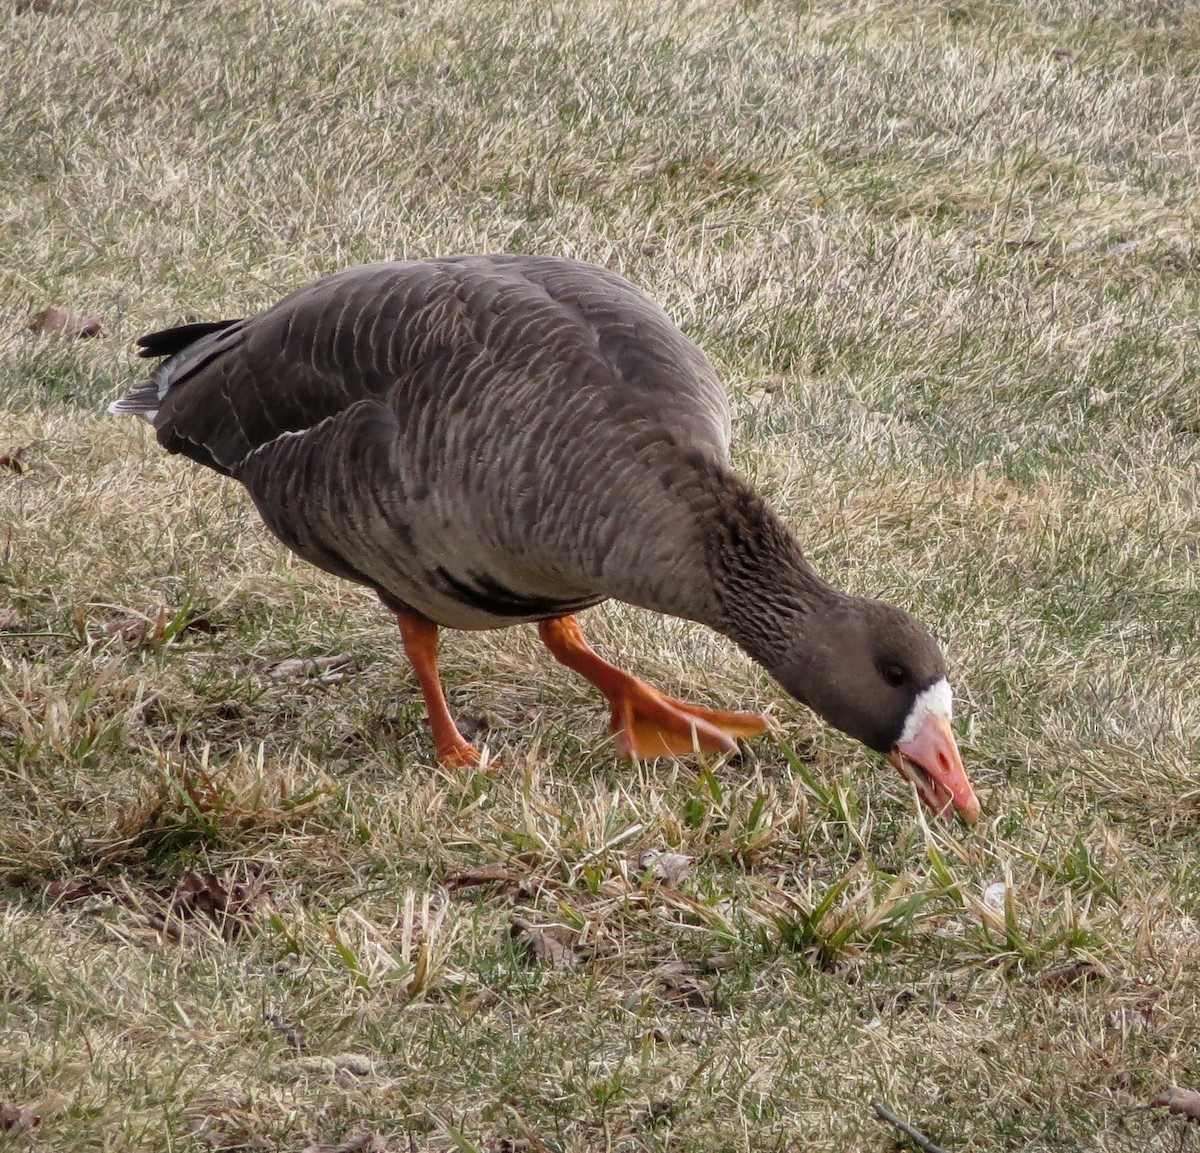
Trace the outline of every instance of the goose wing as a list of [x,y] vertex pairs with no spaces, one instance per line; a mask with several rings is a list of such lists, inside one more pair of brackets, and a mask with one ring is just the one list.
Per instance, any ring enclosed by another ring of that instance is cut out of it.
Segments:
[[561,259],[501,256],[362,266],[313,283],[256,317],[143,337],[146,355],[170,354],[150,381],[114,407],[150,415],[161,444],[242,481],[270,529],[300,555],[325,569],[375,587],[390,605],[417,609],[440,624],[476,629],[563,614],[618,594],[610,577],[615,566],[637,563],[620,534],[639,507],[647,534],[662,532],[662,486],[654,480],[681,453],[724,459],[730,430],[724,394],[708,361],[647,296],[608,270]]

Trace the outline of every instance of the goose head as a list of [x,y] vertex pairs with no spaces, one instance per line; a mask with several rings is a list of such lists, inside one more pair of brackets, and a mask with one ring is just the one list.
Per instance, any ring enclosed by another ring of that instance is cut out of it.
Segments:
[[833,726],[889,758],[902,775],[914,785],[923,803],[945,819],[955,811],[970,825],[980,818],[980,804],[969,782],[951,728],[952,696],[941,651],[932,636],[911,616],[887,602],[842,596],[804,614],[794,628],[793,638],[771,670],[782,687]]

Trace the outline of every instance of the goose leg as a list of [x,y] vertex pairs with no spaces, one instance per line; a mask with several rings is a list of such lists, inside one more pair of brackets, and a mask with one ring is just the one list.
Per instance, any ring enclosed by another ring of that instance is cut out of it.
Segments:
[[615,735],[618,749],[622,756],[649,759],[660,756],[685,755],[697,751],[717,753],[737,750],[736,738],[756,736],[768,728],[764,718],[755,714],[725,712],[693,706],[668,697],[599,657],[589,646],[573,616],[565,616],[538,623],[540,638],[558,661],[585,677],[605,694],[612,707],[609,731]]
[[477,749],[462,737],[456,726],[443,693],[437,666],[438,626],[419,613],[399,611],[396,615],[405,651],[412,664],[422,690],[439,763],[445,768],[475,768],[480,764],[481,756]]

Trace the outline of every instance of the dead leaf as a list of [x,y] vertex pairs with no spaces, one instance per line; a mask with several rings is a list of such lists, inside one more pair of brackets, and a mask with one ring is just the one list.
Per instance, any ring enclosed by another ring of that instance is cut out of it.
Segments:
[[456,719],[457,726],[464,739],[471,741],[484,737],[494,729],[504,727],[500,717],[493,713],[485,713],[478,716],[459,715]]
[[[555,969],[563,969],[573,967],[579,964],[579,957],[570,945],[557,938],[549,927],[536,926],[519,918],[514,918],[509,929],[515,938],[524,938],[527,944],[527,956],[535,964],[547,965]],[[563,933],[564,927],[557,926],[558,931]]]
[[102,878],[88,877],[54,882],[47,887],[46,896],[52,904],[63,904],[95,898],[130,910],[155,932],[178,938],[185,922],[202,917],[215,923],[226,940],[231,940],[244,930],[248,923],[248,915],[258,896],[258,887],[239,882],[227,886],[215,874],[190,871],[177,886],[132,885],[126,880],[119,886]]
[[170,917],[186,920],[202,915],[219,925],[225,939],[231,939],[245,928],[247,911],[251,901],[250,886],[237,882],[227,889],[213,873],[189,871],[172,895],[165,916],[152,918],[154,922],[162,921],[158,927],[166,928]]
[[662,986],[663,1000],[677,1002],[694,1009],[708,1009],[711,1004],[711,986],[692,978],[681,977],[664,979]]
[[111,884],[97,878],[84,878],[53,882],[47,887],[46,896],[53,903],[69,903],[97,896],[116,897]]
[[1130,1035],[1136,1035],[1150,1031],[1153,1026],[1154,1007],[1150,1003],[1135,1006],[1123,1007],[1108,1014],[1108,1024],[1111,1029]]
[[274,663],[268,667],[268,675],[274,678],[295,680],[314,679],[324,683],[336,683],[344,680],[347,672],[353,667],[354,659],[351,654],[339,654],[314,658],[290,658]]
[[270,1150],[278,1148],[269,1140],[251,1133],[248,1127],[249,1123],[223,1118],[197,1115],[190,1117],[183,1130],[184,1135],[218,1153],[247,1153]]
[[324,1144],[307,1145],[300,1153],[386,1153],[387,1145],[383,1138],[376,1134],[366,1132],[356,1135],[336,1145]]
[[1064,988],[1077,986],[1087,980],[1098,979],[1103,975],[1096,963],[1086,960],[1078,960],[1055,969],[1048,970],[1040,976],[1040,982],[1051,987]]
[[452,893],[467,888],[495,883],[518,886],[523,886],[528,879],[526,875],[501,862],[492,862],[478,867],[461,871],[447,877],[444,883],[447,890]]
[[19,446],[0,456],[0,470],[8,471],[20,475],[28,469],[23,459],[26,451],[25,446]]
[[14,609],[0,609],[0,633],[7,632],[27,632],[28,626],[24,618]]
[[281,1074],[294,1077],[318,1075],[329,1077],[340,1083],[348,1083],[351,1079],[374,1075],[375,1069],[373,1062],[365,1056],[350,1053],[331,1056],[309,1056],[296,1058],[282,1063],[279,1067]]
[[28,329],[34,332],[55,335],[67,338],[82,339],[92,338],[100,334],[102,329],[102,318],[97,314],[85,314],[67,306],[54,306],[45,309],[31,316],[28,323]]
[[686,854],[647,848],[637,856],[637,866],[646,874],[659,878],[668,885],[677,887],[682,879],[690,873],[695,863],[695,858]]
[[[119,637],[125,642],[132,645],[160,645],[166,637],[168,627],[176,617],[176,612],[162,605],[150,615],[133,610],[123,610],[121,615],[103,625],[101,630],[104,634]],[[221,626],[214,624],[208,617],[196,616],[185,621],[171,632],[172,639],[188,632],[197,632],[207,635],[212,635],[221,631]],[[113,608],[117,606],[89,604],[90,608]]]
[[711,1007],[712,989],[711,984],[697,979],[682,964],[670,963],[661,967],[654,975],[660,988],[661,999],[668,1002],[673,1002],[695,1009],[707,1009]]
[[44,13],[50,11],[53,5],[53,0],[15,0],[15,11],[19,14],[27,12],[31,12]]
[[219,1092],[210,1092],[193,1099],[185,1108],[186,1123],[182,1132],[197,1143],[214,1151],[244,1151],[273,1149],[276,1145],[255,1133],[256,1120],[247,1100],[243,1097]]
[[668,1098],[663,1098],[653,1101],[649,1106],[645,1115],[647,1121],[652,1124],[667,1120],[673,1120],[681,1108],[681,1102]]
[[0,1104],[0,1132],[21,1132],[37,1127],[41,1122],[40,1116],[31,1110],[19,1108],[5,1104]]
[[1185,1116],[1189,1122],[1200,1123],[1200,1092],[1172,1086],[1155,1098],[1151,1103],[1151,1107],[1166,1107],[1170,1113]]
[[304,1029],[303,1025],[292,1025],[278,1012],[267,1014],[266,1020],[282,1034],[289,1045],[300,1053],[308,1047],[303,1035]]
[[138,644],[150,637],[154,630],[154,622],[145,617],[139,615],[122,617],[105,624],[101,631],[105,634],[119,637],[128,644]]
[[192,917],[198,912],[215,919],[226,910],[229,902],[229,895],[215,874],[189,871],[176,890],[171,905],[170,911],[183,917]]
[[465,1025],[479,1012],[484,1009],[493,1007],[499,1003],[500,999],[497,993],[491,989],[485,989],[465,1001],[456,1001],[453,1005],[453,1010],[460,1023]]
[[540,963],[547,964],[556,969],[562,969],[572,967],[578,964],[578,958],[571,948],[542,929],[533,929],[527,934],[534,958]]

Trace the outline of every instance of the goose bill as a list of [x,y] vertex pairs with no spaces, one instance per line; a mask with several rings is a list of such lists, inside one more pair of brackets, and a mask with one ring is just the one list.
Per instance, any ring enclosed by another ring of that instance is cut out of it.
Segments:
[[929,714],[912,740],[898,742],[888,757],[903,776],[914,784],[922,801],[943,819],[950,819],[952,809],[956,809],[968,825],[975,825],[981,814],[980,804],[967,778],[948,720],[935,714]]

